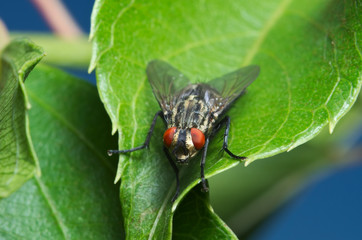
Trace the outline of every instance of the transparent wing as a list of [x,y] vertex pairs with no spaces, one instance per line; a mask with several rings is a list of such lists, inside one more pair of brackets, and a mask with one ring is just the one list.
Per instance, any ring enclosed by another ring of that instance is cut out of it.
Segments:
[[152,60],[148,65],[146,71],[148,78],[154,94],[162,109],[165,110],[170,110],[174,104],[174,102],[177,97],[177,93],[182,89],[189,85],[190,83],[189,79],[179,71],[169,64],[163,61],[159,60]]
[[239,97],[248,86],[256,79],[259,74],[260,70],[259,66],[252,65],[237,70],[233,72],[227,74],[223,76],[212,80],[207,83],[211,88],[217,91],[220,95],[222,99],[217,102],[222,102],[223,108],[227,108],[229,104]]

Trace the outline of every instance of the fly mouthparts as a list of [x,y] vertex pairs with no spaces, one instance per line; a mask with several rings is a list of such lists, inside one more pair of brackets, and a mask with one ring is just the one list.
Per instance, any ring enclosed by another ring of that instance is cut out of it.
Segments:
[[188,165],[189,162],[188,159],[184,159],[186,160],[177,160],[177,163],[180,165]]

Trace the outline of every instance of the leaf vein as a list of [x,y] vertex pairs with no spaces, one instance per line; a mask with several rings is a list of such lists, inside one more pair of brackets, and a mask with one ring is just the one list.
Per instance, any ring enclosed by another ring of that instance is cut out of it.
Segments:
[[114,46],[114,37],[115,27],[118,21],[121,19],[125,12],[126,12],[134,5],[135,1],[136,0],[131,0],[129,4],[125,7],[121,9],[121,10],[118,14],[116,18],[113,22],[111,26],[111,37],[110,44],[104,50],[100,52],[95,62],[98,62],[100,58]]
[[108,169],[112,172],[114,173],[114,169],[113,168],[107,160],[108,159],[105,159],[103,155],[97,151],[95,146],[89,141],[87,139],[80,131],[78,131],[76,127],[66,119],[56,112],[56,110],[52,108],[53,107],[49,105],[44,102],[39,98],[36,95],[36,94],[29,90],[28,89],[28,93],[34,101],[38,103],[41,107],[49,113],[67,128],[85,144],[101,161],[106,167]]
[[211,43],[215,43],[224,41],[232,39],[235,39],[248,36],[253,34],[253,32],[243,32],[242,34],[238,33],[234,33],[229,35],[223,36],[218,36],[207,38],[205,38],[202,40],[189,43],[178,49],[176,49],[168,54],[164,55],[161,59],[168,60],[183,53],[195,48],[201,47]]
[[[14,125],[16,120],[15,117],[15,108],[12,108],[12,120],[11,122],[12,130],[14,134],[15,141],[16,147],[16,151],[15,164],[12,174],[13,172],[13,176],[8,179],[6,183],[8,184],[15,178],[16,174],[18,171],[18,165],[20,160],[19,155],[20,155],[19,150],[20,146],[19,145],[19,140],[20,142],[19,136],[17,132],[17,128]],[[13,102],[15,102],[17,98],[16,96],[18,92],[17,90],[15,93],[15,97],[13,98]],[[15,103],[11,104],[14,105],[14,104]]]
[[67,232],[66,227],[61,219],[60,215],[57,209],[56,208],[54,203],[52,199],[48,193],[46,189],[46,187],[40,179],[36,176],[34,178],[36,182],[39,187],[41,194],[45,200],[49,207],[54,218],[57,223],[57,225],[59,228],[65,239],[70,239],[70,238],[67,234]]
[[354,39],[355,41],[354,42],[356,50],[358,53],[360,57],[361,58],[362,58],[362,54],[359,46],[357,36],[357,32],[354,32]]
[[[134,129],[131,140],[132,147],[134,147],[136,136],[137,131],[138,129],[138,125],[136,115],[136,103],[142,88],[143,88],[144,84],[145,84],[146,78],[143,78],[142,82],[139,84],[135,94],[132,100],[131,106],[132,112],[132,117],[134,125],[133,129]],[[132,207],[133,205],[131,204],[131,205],[127,219],[127,227],[126,231],[127,231],[131,228],[129,226],[130,224],[129,218],[130,219],[131,219],[130,216],[132,212]],[[135,195],[134,192],[133,192],[131,196],[131,202],[132,204],[133,202],[133,196]],[[135,191],[135,187],[132,187],[132,190]],[[129,161],[133,159],[130,156]],[[133,171],[133,169],[131,166],[131,171]],[[134,182],[131,184],[135,184]]]
[[161,216],[164,211],[165,208],[169,200],[172,193],[173,189],[170,187],[166,197],[165,197],[159,210],[156,217],[151,229],[149,236],[149,240],[153,239],[154,233],[155,235],[156,228],[160,219],[161,219]]
[[288,73],[287,68],[277,56],[273,55],[269,55],[274,58],[278,64],[282,69],[286,76],[287,87],[288,97],[288,106],[286,115],[284,120],[280,126],[275,132],[271,138],[270,138],[264,143],[262,148],[253,155],[257,155],[264,150],[271,141],[275,139],[278,133],[282,130],[289,118],[291,113],[291,108],[292,108],[291,104],[292,100],[292,95],[291,86],[290,77]]
[[248,52],[242,64],[242,66],[247,65],[249,65],[253,59],[260,48],[265,39],[272,28],[277,22],[283,14],[284,13],[286,9],[292,1],[293,0],[283,0],[279,6],[268,21],[267,21],[265,25],[260,32],[260,34]]

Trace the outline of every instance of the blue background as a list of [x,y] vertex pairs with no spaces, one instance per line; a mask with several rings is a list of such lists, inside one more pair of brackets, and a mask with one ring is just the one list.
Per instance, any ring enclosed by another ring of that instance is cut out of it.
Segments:
[[[302,239],[318,240],[323,239],[335,240],[346,239],[362,239],[362,172],[361,155],[362,149],[356,158],[360,158],[355,163],[341,169],[324,172],[323,177],[319,177],[317,181],[313,181],[301,192],[275,213],[265,222],[260,227],[260,231],[251,235],[249,239],[258,240],[278,240],[291,239],[295,240]],[[0,17],[5,23],[10,31],[26,31],[49,32],[51,31],[41,16],[31,2],[26,0],[19,0],[15,1],[3,1],[0,5]],[[84,32],[88,33],[90,28],[90,16],[93,5],[93,1],[85,0],[67,0],[62,2],[64,2],[75,19],[82,28]],[[354,145],[361,148],[362,125],[361,128],[352,136],[347,140]],[[94,82],[94,75],[89,76],[84,72],[72,72]]]

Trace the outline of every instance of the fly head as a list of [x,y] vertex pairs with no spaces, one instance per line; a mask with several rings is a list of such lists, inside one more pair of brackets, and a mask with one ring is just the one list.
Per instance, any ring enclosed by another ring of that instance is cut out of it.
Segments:
[[165,145],[174,156],[177,162],[181,164],[187,164],[190,159],[196,155],[198,151],[202,149],[205,143],[205,137],[203,133],[199,129],[195,128],[186,129],[171,127],[166,130],[164,134],[163,140]]

